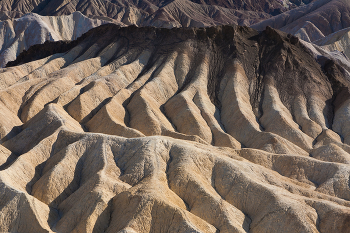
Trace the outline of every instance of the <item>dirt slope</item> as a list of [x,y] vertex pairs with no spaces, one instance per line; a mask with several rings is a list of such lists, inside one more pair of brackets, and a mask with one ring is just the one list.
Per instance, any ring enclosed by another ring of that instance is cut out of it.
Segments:
[[293,34],[308,42],[311,42],[322,38],[343,29],[350,27],[350,3],[346,0],[319,0],[284,13],[251,26],[255,29],[260,30],[264,30],[267,25],[277,29]]
[[[91,30],[70,46],[49,42],[20,56],[15,66],[2,69],[0,73],[0,140],[0,231],[21,232],[271,232],[350,232],[350,165],[350,99],[347,69],[337,60],[331,60],[297,38],[269,28],[261,33],[246,27],[221,26],[203,29],[166,29],[127,27],[122,28],[109,24]],[[25,63],[30,57],[38,60]]]
[[0,22],[0,67],[4,67],[9,61],[13,61],[23,51],[29,49],[32,45],[44,43],[46,41],[61,41],[74,40],[81,36],[82,34],[95,27],[110,22],[103,20],[91,19],[78,12],[73,13],[73,14],[65,16],[42,16],[32,13],[26,15],[17,19],[9,19]]
[[287,0],[280,1],[278,0],[247,0],[243,1],[221,0],[161,0],[111,0],[107,1],[101,0],[79,0],[75,1],[63,0],[21,0],[17,1],[7,0],[0,1],[0,10],[7,13],[8,17],[22,15],[31,12],[49,16],[66,15],[78,11],[89,17],[108,17],[118,21],[118,23],[123,23],[129,25],[135,24],[139,26],[157,26],[166,27],[195,26],[199,24],[203,26],[209,26],[227,24],[232,24],[249,25],[270,17],[311,2],[310,0],[295,0],[291,1]]

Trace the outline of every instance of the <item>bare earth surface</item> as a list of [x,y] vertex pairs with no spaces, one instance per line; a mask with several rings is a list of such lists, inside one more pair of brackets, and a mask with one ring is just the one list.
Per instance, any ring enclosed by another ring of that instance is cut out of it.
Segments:
[[79,12],[75,12],[70,15],[60,16],[42,16],[32,13],[26,15],[18,19],[8,19],[0,22],[0,67],[4,67],[9,61],[14,61],[22,51],[29,49],[32,45],[44,43],[46,41],[59,41],[74,40],[81,36],[82,34],[95,27],[109,22],[105,20],[91,19],[83,15]]
[[302,5],[308,4],[312,0],[240,0],[236,1],[230,0],[78,0],[74,1],[68,0],[2,0],[0,3],[0,11],[3,12],[0,18],[9,17],[18,17],[31,12],[49,16],[66,15],[78,11],[89,17],[93,16],[98,18],[105,17],[111,18],[120,23],[129,25],[134,24],[140,26],[149,26],[172,27],[190,26],[192,27],[230,24],[249,25],[260,21]]
[[92,28],[108,22],[123,26],[130,25],[164,27],[168,28],[177,27],[201,27],[226,24],[250,25],[280,13],[309,2],[309,0],[291,2],[287,1],[281,2],[276,0],[272,1],[260,1],[255,0],[242,2],[221,0],[194,1],[186,0],[165,1],[151,0],[130,1],[124,0],[116,1],[88,0],[72,1],[50,0],[21,0],[17,1],[7,0],[1,0],[0,5],[0,68],[5,67],[8,62],[14,60],[23,50],[27,50],[32,45],[45,43],[45,41],[74,40]]
[[328,36],[315,41],[313,43],[320,46],[324,49],[331,52],[334,51],[338,51],[342,53],[348,58],[350,58],[350,28],[345,28],[329,35]]
[[51,42],[40,45],[19,56],[12,67],[0,69],[0,230],[6,232],[259,232],[350,232],[350,122],[349,63],[343,56],[330,53],[320,47],[301,41],[297,37],[269,28],[260,33],[247,27],[224,26],[201,29],[167,29],[124,27],[108,24],[91,30],[77,41],[64,44]]
[[279,15],[253,25],[252,28],[259,30],[264,30],[267,25],[277,29],[293,34],[308,42],[311,42],[322,38],[343,29],[350,27],[350,2],[347,0],[318,0],[306,5],[283,13]]

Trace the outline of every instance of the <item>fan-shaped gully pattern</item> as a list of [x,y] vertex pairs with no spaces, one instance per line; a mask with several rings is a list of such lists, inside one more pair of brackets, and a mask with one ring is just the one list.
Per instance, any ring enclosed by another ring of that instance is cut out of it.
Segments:
[[250,28],[225,26],[205,29],[190,29],[120,28],[114,25],[105,25],[88,32],[83,41],[69,51],[0,70],[0,138],[0,231],[19,232],[273,232],[350,232],[350,142],[350,101],[347,96],[349,81],[330,66],[326,72],[296,39],[269,28],[260,34]]

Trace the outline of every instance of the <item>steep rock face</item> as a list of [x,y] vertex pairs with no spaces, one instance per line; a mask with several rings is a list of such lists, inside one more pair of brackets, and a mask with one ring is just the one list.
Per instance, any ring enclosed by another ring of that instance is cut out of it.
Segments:
[[258,23],[251,26],[255,29],[260,30],[264,30],[267,25],[295,35],[308,42],[311,42],[322,38],[340,30],[345,28],[350,27],[350,3],[346,0],[319,0],[293,10],[283,13],[279,15]]
[[[348,232],[350,213],[350,124],[349,107],[350,102],[348,69],[350,65],[341,59],[331,60],[332,56],[292,36],[269,27],[260,33],[248,27],[226,26],[197,29],[172,29],[125,27],[109,24],[92,29],[77,41],[69,45],[74,47],[64,53],[64,46],[50,41],[41,46],[47,52],[35,55],[40,50],[30,49],[15,61],[16,66],[5,68],[0,71],[0,109],[7,117],[0,121],[0,156],[0,231],[35,232],[218,232]],[[58,51],[63,46],[61,53],[49,54],[51,45]],[[24,63],[34,56],[36,60]]]
[[24,50],[26,50],[33,45],[37,44],[41,44],[47,41],[74,40],[81,36],[84,33],[95,27],[108,22],[101,20],[88,18],[78,12],[73,13],[73,14],[65,16],[41,16],[33,13],[28,14],[21,18],[12,20],[5,20],[0,22],[0,67],[4,67],[9,61],[13,61]]

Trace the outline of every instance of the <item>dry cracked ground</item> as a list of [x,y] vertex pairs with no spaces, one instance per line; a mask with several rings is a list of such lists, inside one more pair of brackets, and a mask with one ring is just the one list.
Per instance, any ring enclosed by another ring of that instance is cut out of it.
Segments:
[[222,26],[203,29],[165,29],[128,27],[124,28],[108,24],[91,30],[77,41],[69,43],[48,42],[24,53],[9,68],[0,69],[0,232],[218,232],[350,232],[350,115],[349,72],[337,61],[320,55],[317,62],[311,49],[294,36],[269,28],[260,33],[247,27]]

